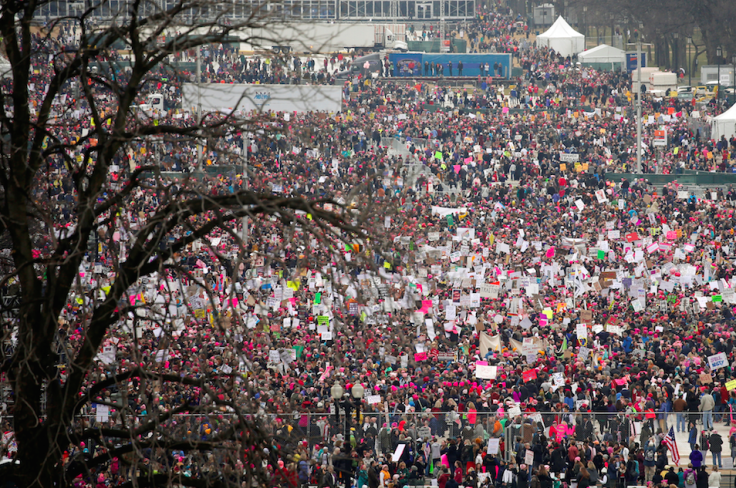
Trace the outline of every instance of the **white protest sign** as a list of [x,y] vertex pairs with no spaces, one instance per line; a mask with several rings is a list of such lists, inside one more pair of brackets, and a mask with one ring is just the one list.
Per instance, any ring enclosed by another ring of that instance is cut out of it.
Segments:
[[525,457],[525,464],[529,465],[529,466],[533,465],[534,461],[534,452],[530,450],[526,450]]
[[380,403],[381,399],[381,395],[368,395],[370,396],[366,396],[366,400],[367,404],[375,404]]
[[475,376],[479,379],[495,379],[497,374],[497,366],[480,365],[476,365]]
[[98,355],[98,359],[105,364],[109,365],[115,362],[116,356],[116,348],[113,346],[104,346],[102,352]]
[[272,350],[270,351],[269,352],[269,362],[273,363],[277,363],[277,364],[281,362],[281,356],[278,350]]
[[591,350],[584,346],[581,346],[579,350],[578,357],[579,361],[586,361]]
[[97,405],[96,408],[96,421],[101,422],[107,422],[109,417],[109,407],[105,405]]
[[708,357],[708,362],[711,370],[715,370],[724,367],[728,365],[728,360],[725,353],[722,352]]
[[499,452],[500,438],[491,438],[488,443],[487,454],[491,455],[500,453]]
[[398,462],[401,457],[402,454],[405,447],[405,444],[398,444],[396,449],[392,456],[392,462]]
[[587,338],[587,334],[588,334],[586,325],[584,324],[577,324],[576,329],[576,334],[579,340],[582,339]]

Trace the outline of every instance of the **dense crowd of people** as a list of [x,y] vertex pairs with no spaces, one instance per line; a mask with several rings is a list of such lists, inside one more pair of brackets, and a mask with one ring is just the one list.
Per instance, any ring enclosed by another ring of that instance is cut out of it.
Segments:
[[[208,245],[192,244],[175,259],[188,273],[156,276],[132,286],[129,304],[146,306],[168,320],[137,319],[110,332],[89,383],[147,362],[162,371],[198,378],[223,378],[240,390],[236,401],[261,422],[273,446],[256,454],[276,486],[399,488],[409,486],[525,488],[657,486],[697,488],[720,485],[720,468],[736,457],[736,424],[724,438],[736,400],[734,249],[736,190],[720,186],[697,195],[674,182],[658,189],[644,180],[606,179],[608,172],[630,172],[635,162],[635,124],[630,101],[631,81],[626,74],[576,68],[572,60],[522,42],[513,17],[486,12],[468,30],[479,49],[513,49],[525,74],[513,88],[493,83],[473,91],[388,79],[346,81],[342,114],[276,114],[268,128],[234,134],[205,148],[202,160],[223,172],[203,182],[212,195],[243,189],[348,202],[352,190],[362,186],[374,201],[389,239],[367,253],[362,244],[337,249],[338,258],[285,241],[284,230],[267,218],[252,221],[244,254],[232,233],[214,232]],[[692,119],[717,115],[723,108],[646,97],[643,165],[646,173],[655,171],[654,129],[664,124],[671,135],[658,172],[731,171],[736,139],[713,141],[690,125]],[[126,255],[148,213],[168,201],[170,194],[139,187],[99,235],[85,261],[80,293],[62,313],[59,332],[73,350],[83,339],[81,305],[112,284],[115,261]],[[133,378],[122,388],[106,391],[80,413],[86,424],[119,427],[122,413],[107,405],[115,402],[141,422],[151,413],[210,400],[199,388],[183,385],[165,388]],[[308,81],[330,83],[331,66],[348,61],[338,56],[318,66],[243,57],[224,47],[205,54],[203,78],[211,82],[283,83],[310,73]],[[172,472],[194,477],[229,477],[222,458],[143,450],[140,466],[131,456],[100,464],[79,479],[79,486],[116,486],[143,472]],[[108,189],[115,192],[136,167],[154,164],[183,176],[197,166],[197,147],[185,140],[146,141],[119,154]],[[73,175],[60,157],[36,192],[51,199],[59,236],[74,223]],[[214,440],[228,427],[228,412],[183,416],[170,429],[182,440]],[[65,463],[84,463],[107,449],[97,438],[68,446]],[[82,109],[58,115],[72,130],[57,135],[66,142],[95,128]],[[5,398],[2,456],[13,457],[12,398]],[[183,126],[194,120],[184,109],[154,114],[159,123]],[[686,431],[691,453],[677,461],[669,440]],[[173,100],[181,89],[162,72],[150,92],[163,91]],[[37,69],[29,81],[42,88],[48,82],[49,70]],[[48,236],[34,243],[43,254],[54,242]],[[13,280],[4,282],[2,295],[13,296]],[[195,285],[195,278],[206,282],[210,295]],[[250,176],[227,168],[246,165]]]

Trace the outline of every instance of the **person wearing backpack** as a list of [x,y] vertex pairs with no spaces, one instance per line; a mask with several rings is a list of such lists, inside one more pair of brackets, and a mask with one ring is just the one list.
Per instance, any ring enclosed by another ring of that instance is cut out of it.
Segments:
[[639,464],[636,460],[633,454],[630,454],[628,462],[626,463],[625,478],[625,486],[637,486],[640,473],[639,468]]
[[653,439],[649,439],[646,444],[644,448],[644,458],[643,462],[645,470],[645,482],[647,483],[651,482],[655,472],[656,460],[656,449],[655,444]]
[[684,474],[684,478],[685,488],[696,488],[697,476],[696,472],[692,464],[688,464],[688,469],[685,470]]

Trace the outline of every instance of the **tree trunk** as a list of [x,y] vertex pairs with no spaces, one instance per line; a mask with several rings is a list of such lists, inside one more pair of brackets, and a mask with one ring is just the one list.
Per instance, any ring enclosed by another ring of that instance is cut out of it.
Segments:
[[[19,480],[22,487],[39,488],[51,488],[59,485],[54,483],[57,464],[61,458],[58,452],[53,452],[49,448],[48,431],[44,424],[19,430],[17,418],[14,426],[18,447],[17,458],[20,464]],[[56,451],[62,446],[57,446]]]
[[[35,320],[33,324],[21,324],[20,331],[26,331],[19,336],[18,347],[24,361],[17,364],[9,371],[15,397],[13,416],[13,426],[18,447],[17,458],[20,463],[20,475],[23,487],[54,487],[55,472],[61,473],[60,456],[67,446],[57,444],[56,439],[65,433],[64,429],[49,429],[50,422],[43,404],[44,385],[48,385],[49,369],[55,370],[55,356],[51,351],[49,340],[39,340],[40,331],[44,326],[42,320]],[[21,321],[29,321],[29,317],[38,316],[39,310],[32,304],[21,317]],[[53,405],[52,409],[61,409],[55,400],[56,395],[47,389],[47,405]],[[25,296],[24,303],[32,303],[32,298]]]
[[707,31],[701,30],[702,37],[704,41],[708,64],[717,64],[716,55],[716,46],[713,37],[709,35]]

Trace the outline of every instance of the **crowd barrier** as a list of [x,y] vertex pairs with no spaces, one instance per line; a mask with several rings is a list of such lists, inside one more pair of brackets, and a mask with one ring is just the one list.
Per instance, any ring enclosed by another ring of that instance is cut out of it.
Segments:
[[[701,444],[704,427],[720,429],[723,443],[723,458],[730,458],[723,466],[729,469],[733,466],[726,424],[734,421],[728,405],[719,405],[711,412],[521,412],[519,407],[511,407],[500,413],[480,412],[398,412],[395,406],[382,411],[359,410],[353,403],[346,417],[344,404],[336,409],[334,404],[325,403],[326,412],[320,413],[295,413],[284,415],[269,415],[265,417],[274,429],[289,424],[299,438],[306,440],[310,446],[329,443],[338,433],[347,439],[352,435],[357,443],[364,440],[375,443],[375,450],[384,454],[392,453],[395,446],[385,446],[386,436],[381,431],[385,425],[397,430],[407,441],[424,442],[430,439],[481,442],[487,449],[490,444],[492,450],[505,448],[499,455],[508,459],[516,442],[535,444],[540,441],[542,435],[548,440],[581,442],[597,440],[644,446],[649,439],[661,432],[667,434],[671,427],[676,435],[680,432],[690,432],[691,423],[697,429],[696,442]],[[692,447],[687,442],[687,434],[680,434],[679,449],[686,459]],[[576,400],[576,407],[585,408],[585,400]]]
[[[422,108],[430,112],[444,111],[449,112],[458,112],[459,115],[478,114],[495,114],[503,113],[504,107],[490,108],[468,108],[446,107],[441,104],[424,104]],[[561,107],[539,108],[529,108],[519,105],[517,100],[514,107],[508,108],[506,115],[526,114],[531,113],[533,114],[547,112],[553,112],[563,110],[593,112],[595,109],[588,106],[575,106],[560,108]]]
[[[355,399],[344,399],[337,402],[326,400],[318,405],[322,412],[295,412],[276,414],[259,412],[251,415],[260,421],[266,435],[270,435],[283,448],[282,457],[306,442],[307,451],[316,464],[315,453],[326,446],[332,448],[337,440],[344,440],[354,446],[361,445],[373,452],[380,464],[389,463],[394,455],[407,451],[416,455],[424,452],[427,442],[456,442],[460,447],[479,443],[486,453],[495,455],[506,462],[524,455],[524,463],[534,466],[551,462],[544,455],[546,449],[534,448],[550,440],[586,448],[584,443],[601,448],[595,442],[626,445],[631,449],[637,442],[641,447],[658,434],[686,430],[693,424],[697,430],[696,443],[703,445],[703,428],[718,430],[722,437],[723,448],[722,459],[724,474],[720,488],[732,488],[734,480],[730,473],[736,452],[729,447],[727,422],[736,425],[728,405],[717,405],[713,412],[615,412],[556,411],[536,412],[520,411],[528,405],[502,400],[503,408],[496,412],[474,411],[470,401],[465,403],[465,411],[432,411],[424,398],[413,396],[417,404],[406,412],[400,412],[402,405],[382,403],[377,396],[367,395],[360,403]],[[235,419],[235,413],[214,412],[210,415],[175,414],[169,419],[183,435],[189,429],[190,438],[205,439],[204,428],[215,428],[211,435],[217,435],[217,425],[228,425],[228,419]],[[125,428],[118,419],[118,414],[106,412],[103,420],[94,411],[78,417],[85,427],[112,427]],[[686,468],[691,447],[685,434],[676,434],[681,459],[679,465]],[[400,486],[436,486],[436,474],[426,473],[424,477],[408,480]],[[587,409],[588,400],[574,400],[569,396],[566,402],[576,409]],[[703,450],[705,464],[711,467],[711,452]],[[150,414],[137,416],[139,422],[152,419]],[[131,426],[131,416],[126,416],[126,425]],[[12,417],[5,416],[0,419],[12,421]],[[668,464],[674,464],[670,454]],[[332,461],[323,457],[322,463]],[[657,443],[661,442],[661,436],[656,438]]]
[[644,173],[640,174],[624,173],[606,173],[604,176],[606,180],[618,182],[623,178],[632,181],[635,179],[644,179],[656,186],[661,186],[676,181],[680,184],[685,185],[708,186],[712,187],[736,184],[736,174],[730,173],[692,172],[687,171],[682,174],[656,174]]

